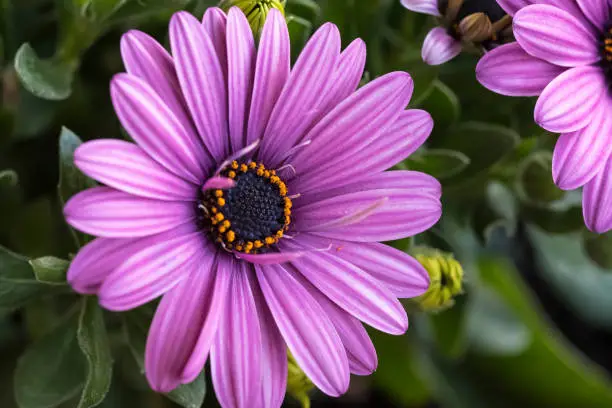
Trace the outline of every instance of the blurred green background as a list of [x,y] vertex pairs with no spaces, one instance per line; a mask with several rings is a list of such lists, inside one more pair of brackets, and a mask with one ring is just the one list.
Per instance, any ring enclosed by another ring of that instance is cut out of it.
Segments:
[[[474,70],[478,55],[465,54],[438,68],[422,64],[419,51],[425,34],[436,23],[432,18],[406,11],[397,0],[288,0],[287,10],[294,57],[317,26],[329,20],[341,29],[344,46],[358,36],[366,40],[368,53],[366,81],[393,70],[409,71],[417,86],[410,106],[430,111],[436,124],[427,145],[401,165],[437,176],[443,184],[444,217],[429,233],[392,244],[404,250],[423,245],[454,253],[465,269],[465,293],[457,298],[454,307],[438,313],[411,312],[411,327],[406,336],[395,337],[371,331],[379,356],[379,369],[371,377],[353,377],[349,394],[335,400],[313,391],[312,407],[448,407],[452,408],[507,407],[612,407],[612,236],[589,234],[583,226],[579,192],[562,192],[551,183],[551,153],[556,137],[539,129],[533,122],[533,99],[501,97],[486,90],[475,81]],[[119,52],[120,34],[137,27],[165,42],[168,19],[175,10],[188,9],[199,17],[215,0],[0,0],[0,54],[2,103],[0,111],[0,383],[0,408],[94,407],[217,407],[207,374],[165,397],[149,391],[141,371],[144,341],[152,307],[114,315],[99,309],[94,298],[78,298],[65,283],[65,268],[84,240],[67,227],[61,216],[62,200],[91,184],[71,164],[72,151],[83,140],[124,137],[109,100],[108,84],[112,75],[123,70]],[[286,406],[300,406],[290,396]]]

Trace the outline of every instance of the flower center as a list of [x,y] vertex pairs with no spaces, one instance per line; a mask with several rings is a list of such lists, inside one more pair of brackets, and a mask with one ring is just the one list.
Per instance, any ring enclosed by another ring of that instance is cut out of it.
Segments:
[[610,81],[612,81],[612,20],[606,24],[602,37],[601,46],[601,52],[602,58],[601,63],[603,67],[606,77]]
[[201,207],[205,214],[205,222],[214,240],[227,249],[247,253],[256,253],[263,252],[278,241],[290,225],[292,201],[287,195],[287,187],[274,170],[269,170],[262,164],[251,161],[242,163],[233,161],[230,165],[221,171],[220,175],[234,180],[236,185],[228,190],[215,189],[206,191],[201,202]]

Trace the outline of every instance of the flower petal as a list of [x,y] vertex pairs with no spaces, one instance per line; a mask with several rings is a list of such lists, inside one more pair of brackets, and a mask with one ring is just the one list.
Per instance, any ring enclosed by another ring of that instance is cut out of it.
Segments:
[[576,3],[576,0],[497,0],[497,2],[510,16],[514,16],[517,11],[532,4],[547,4],[564,10],[581,20],[585,18]]
[[248,109],[251,96],[256,52],[252,31],[246,18],[242,11],[236,7],[232,7],[228,13],[227,34],[228,78],[228,98],[229,106],[228,117],[229,121],[228,126],[232,151],[237,151],[245,146],[246,138],[245,134]]
[[[327,251],[312,252],[311,256],[300,258],[291,262],[294,267],[327,297],[344,310],[360,320],[377,329],[392,334],[402,334],[408,329],[408,319],[405,311],[400,303],[390,290],[378,282],[366,272],[358,267],[349,263]],[[285,245],[291,248],[298,246],[307,247],[315,247],[321,244],[321,239],[300,233],[292,242]]]
[[441,16],[441,15],[438,9],[438,0],[401,0],[402,5],[409,10],[419,13],[427,14],[435,16]]
[[544,89],[536,104],[534,114],[536,122],[545,129],[552,132],[570,132],[578,130],[584,127],[592,120],[593,112],[598,104],[602,103],[602,99],[607,89],[603,72],[601,68],[594,66],[585,66],[568,70],[557,77]]
[[195,217],[194,203],[178,201],[161,201],[138,197],[106,187],[96,187],[81,192],[69,199],[64,208],[64,214],[68,223],[75,228],[89,234],[111,238],[133,238],[156,234],[189,222]]
[[203,147],[189,116],[184,99],[181,93],[172,58],[168,53],[156,40],[145,33],[137,30],[131,30],[121,37],[121,53],[127,72],[131,75],[141,78],[157,93],[183,126],[190,140],[191,145],[197,148],[197,154],[204,168],[209,170],[213,165],[210,157]]
[[275,167],[284,157],[289,149],[299,140],[314,118],[326,88],[336,67],[340,51],[340,35],[337,27],[330,23],[326,23],[318,29],[305,46],[293,68],[272,112],[262,140],[259,157],[271,167]]
[[331,81],[328,85],[328,89],[325,92],[325,96],[324,101],[318,109],[320,113],[318,119],[322,118],[332,109],[355,91],[357,88],[363,75],[366,59],[366,46],[362,39],[356,39],[341,53]]
[[[164,295],[157,309],[149,331],[145,356],[145,372],[151,386],[156,392],[169,392],[181,384],[191,382],[203,369],[210,342],[204,350],[196,348],[199,337],[205,329],[211,339],[214,335],[221,310],[219,298],[225,299],[225,294],[217,292],[216,280],[224,280],[223,274],[216,274],[214,270],[215,252],[201,254],[199,260],[191,265],[191,273]],[[185,378],[184,371],[187,361],[193,358],[197,352],[201,364]]]
[[227,77],[228,65],[226,38],[227,16],[219,7],[208,7],[203,15],[202,24],[204,30],[212,42],[220,64],[225,77]]
[[293,200],[293,205],[295,209],[316,202],[345,194],[370,190],[385,189],[405,189],[425,195],[429,195],[438,200],[441,196],[441,186],[439,181],[430,175],[421,172],[404,170],[394,170],[377,173],[365,173],[356,177],[352,178],[350,182],[346,182],[332,188],[317,190],[313,192],[305,193]]
[[294,275],[299,282],[316,299],[332,322],[346,350],[349,364],[349,369],[352,374],[363,375],[369,375],[376,369],[378,362],[375,348],[365,329],[359,320],[340,308],[309,282],[303,275],[297,273]]
[[612,229],[612,160],[608,158],[602,170],[590,181],[584,186],[583,193],[583,214],[586,225],[591,231],[598,233],[604,233]]
[[610,108],[599,107],[594,113],[592,121],[584,128],[575,132],[563,134],[558,140],[555,146],[552,164],[553,179],[558,186],[565,190],[571,190],[582,186],[590,180],[601,170],[612,150],[612,129],[608,113]]
[[213,43],[201,25],[193,16],[186,12],[178,12],[173,15],[170,24],[170,41],[177,74],[183,94],[204,145],[219,164],[229,153],[229,142],[227,132],[227,97],[223,71]]
[[356,178],[361,178],[362,174],[374,174],[392,167],[402,161],[419,148],[430,135],[434,125],[430,114],[426,111],[415,109],[409,109],[402,112],[392,124],[377,138],[366,146],[351,154],[351,161],[360,164],[359,166],[348,166],[340,160],[335,160],[327,166],[322,166],[311,173],[311,177],[305,177],[302,173],[300,179],[292,180],[291,188],[295,188],[304,197],[314,195],[318,192],[329,189],[337,185],[343,185],[346,181]]
[[577,0],[577,4],[582,12],[594,26],[602,30],[608,22],[609,22],[611,18],[610,7],[610,2],[605,0]]
[[486,53],[479,61],[476,68],[476,77],[481,84],[490,90],[503,95],[512,96],[538,96],[546,86],[556,77],[563,72],[563,68],[527,54],[518,43],[511,43],[502,45]]
[[161,200],[175,200],[195,201],[197,197],[197,186],[186,181],[170,173],[155,161],[135,144],[113,139],[100,139],[87,142],[78,147],[74,154],[75,165],[85,174],[106,185],[137,196]]
[[[202,326],[197,340],[194,347],[193,352],[185,364],[181,375],[182,383],[189,383],[193,381],[202,370],[208,357],[209,351],[216,336],[217,329],[222,309],[226,307],[231,277],[231,271],[233,266],[231,258],[226,256],[217,255],[216,262],[211,272],[215,275],[214,287],[210,288],[208,294],[204,297],[213,297],[207,304],[206,309],[202,309],[201,313],[207,315],[205,322]],[[215,251],[215,248],[211,246],[210,251]]]
[[290,43],[288,31],[284,16],[277,9],[271,9],[264,25],[258,47],[253,88],[252,100],[248,119],[247,144],[251,144],[262,137],[272,111],[289,75],[290,69]]
[[200,183],[210,162],[203,153],[202,146],[192,139],[185,126],[154,90],[145,82],[139,78],[128,74],[116,74],[111,81],[111,96],[115,110],[124,128],[140,147],[156,161],[176,175],[194,183]]
[[321,307],[307,290],[297,281],[292,272],[286,269],[281,265],[269,265],[263,266],[255,265],[258,280],[268,306],[279,330],[292,354],[300,367],[319,389],[331,396],[338,396],[347,391],[349,383],[349,373],[347,356],[342,343],[333,325]]
[[447,32],[443,27],[435,27],[426,35],[422,48],[421,55],[424,62],[430,65],[439,65],[449,61],[455,57],[461,52],[462,48],[461,42],[456,40],[451,36]]
[[249,254],[237,252],[235,254],[236,257],[243,260],[251,263],[264,265],[271,264],[276,264],[288,262],[294,259],[298,258],[307,254],[307,251],[283,251],[281,252],[270,252],[259,254]]
[[[389,188],[354,192],[340,195],[305,205],[295,209],[294,214],[294,226],[297,232],[313,232],[319,235],[331,238],[345,239],[349,236],[352,240],[360,242],[383,241],[399,239],[415,235],[429,228],[437,222],[441,214],[441,206],[439,198],[427,192],[412,191],[408,189]],[[384,202],[364,218],[360,219],[353,223],[326,228],[326,224],[354,213],[358,213],[384,199]]]
[[75,291],[82,294],[95,294],[106,277],[118,266],[125,261],[128,257],[146,247],[150,246],[156,238],[148,237],[139,239],[120,239],[98,238],[90,242],[81,248],[70,264],[67,274],[67,280]]
[[395,72],[383,76],[371,82],[347,98],[337,106],[309,131],[303,140],[311,140],[310,144],[300,149],[290,160],[291,164],[298,169],[301,179],[308,180],[324,166],[334,162],[344,162],[344,158],[350,156],[382,135],[401,113],[409,102],[413,89],[413,82],[410,76],[403,72]]
[[223,407],[234,408],[253,407],[253,402],[260,398],[262,380],[262,368],[261,364],[262,350],[262,338],[259,318],[248,275],[251,271],[247,269],[247,263],[235,263],[232,269],[224,272],[231,274],[230,287],[226,305],[222,312],[216,337],[211,350],[211,368],[213,383],[218,400]]
[[367,272],[380,282],[390,289],[394,296],[401,298],[410,298],[418,296],[426,292],[429,286],[429,275],[422,265],[415,259],[409,255],[390,246],[379,243],[360,243],[345,241],[334,241],[332,251],[335,255]]
[[597,39],[594,33],[587,24],[566,11],[556,7],[544,4],[529,5],[517,12],[513,19],[513,32],[517,41],[526,52],[533,56],[557,65],[568,67],[580,66],[597,62],[600,58]]
[[100,288],[99,295],[99,301],[102,306],[113,311],[124,311],[140,306],[154,299],[168,291],[188,275],[193,268],[204,245],[199,232],[185,233],[177,237],[173,230],[173,235],[158,234],[156,242],[132,255],[114,270],[105,280]]
[[262,383],[261,405],[255,405],[258,406],[276,408],[280,407],[285,396],[287,377],[288,364],[287,359],[287,347],[277,327],[258,282],[254,274],[250,273],[251,284],[262,331],[262,378],[266,379]]

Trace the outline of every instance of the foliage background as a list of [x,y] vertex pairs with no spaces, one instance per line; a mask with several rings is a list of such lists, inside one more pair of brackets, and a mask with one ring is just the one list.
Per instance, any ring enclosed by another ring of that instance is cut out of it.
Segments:
[[[412,73],[416,86],[411,106],[429,110],[436,124],[428,144],[402,165],[407,168],[422,170],[440,178],[444,187],[444,217],[431,232],[393,245],[402,249],[418,243],[453,252],[464,266],[466,291],[453,308],[437,314],[411,313],[411,328],[406,336],[396,337],[371,332],[379,354],[379,369],[372,377],[353,377],[350,393],[336,401],[314,392],[313,407],[591,407],[612,407],[612,295],[612,236],[588,234],[582,223],[579,192],[562,192],[551,183],[551,150],[557,136],[541,131],[532,121],[533,100],[498,96],[478,85],[473,74],[477,56],[465,54],[440,68],[428,67],[420,61],[420,47],[425,34],[436,22],[401,8],[398,0],[288,0],[294,56],[315,27],[328,20],[339,26],[345,46],[356,36],[365,39],[369,51],[365,81],[395,69]],[[0,359],[0,408],[94,407],[217,407],[213,392],[206,393],[207,373],[166,397],[149,392],[141,372],[144,338],[154,305],[117,315],[100,310],[94,298],[77,297],[64,282],[69,259],[87,238],[68,229],[61,216],[61,201],[90,184],[71,164],[71,153],[80,141],[104,137],[125,138],[112,111],[107,87],[112,74],[123,70],[119,54],[119,35],[131,28],[139,28],[164,41],[170,14],[179,9],[189,9],[199,17],[214,0],[0,0],[0,52],[2,104],[0,111]],[[298,406],[289,396],[286,406]]]

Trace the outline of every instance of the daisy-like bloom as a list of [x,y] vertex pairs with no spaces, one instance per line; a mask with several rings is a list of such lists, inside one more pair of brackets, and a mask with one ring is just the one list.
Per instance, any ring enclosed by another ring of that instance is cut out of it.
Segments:
[[458,56],[464,47],[479,52],[491,49],[503,43],[510,41],[512,37],[511,28],[511,19],[494,0],[400,0],[403,6],[412,11],[437,17],[440,26],[434,28],[427,34],[422,47],[422,60],[430,65],[440,65]]
[[414,88],[409,74],[398,72],[385,75],[357,90],[365,63],[365,45],[359,38],[342,51],[338,27],[325,23],[312,37],[291,69],[288,28],[280,12],[271,9],[256,48],[248,21],[239,8],[232,8],[227,16],[219,8],[208,9],[202,23],[183,11],[172,16],[169,33],[172,55],[142,31],[127,32],[120,44],[127,72],[114,76],[110,95],[121,123],[137,144],[116,140],[96,140],[81,145],[75,153],[75,163],[84,173],[106,185],[87,190],[71,198],[64,208],[66,219],[74,228],[99,237],[81,249],[71,264],[67,279],[78,292],[98,295],[101,306],[114,311],[130,310],[163,295],[152,323],[146,347],[145,372],[153,389],[165,392],[194,379],[210,358],[212,382],[223,407],[279,407],[286,388],[288,348],[306,375],[324,392],[335,397],[347,390],[350,373],[368,375],[378,365],[375,350],[361,322],[388,333],[401,335],[408,327],[407,315],[397,298],[418,296],[428,289],[428,274],[413,257],[378,242],[415,235],[435,224],[441,215],[440,184],[431,176],[413,171],[384,171],[409,156],[428,137],[433,125],[430,115],[422,110],[405,110]]
[[512,96],[539,96],[535,109],[535,121],[546,130],[561,134],[555,146],[552,167],[553,179],[561,189],[570,190],[583,186],[583,213],[587,227],[596,232],[604,232],[612,229],[612,162],[610,157],[612,150],[612,125],[610,118],[612,96],[610,89],[612,78],[612,8],[607,0],[561,0],[556,2],[520,0],[499,0],[500,4],[513,18],[513,29],[517,42],[501,46],[487,54],[479,62],[476,72],[478,80],[487,88],[501,94]]

